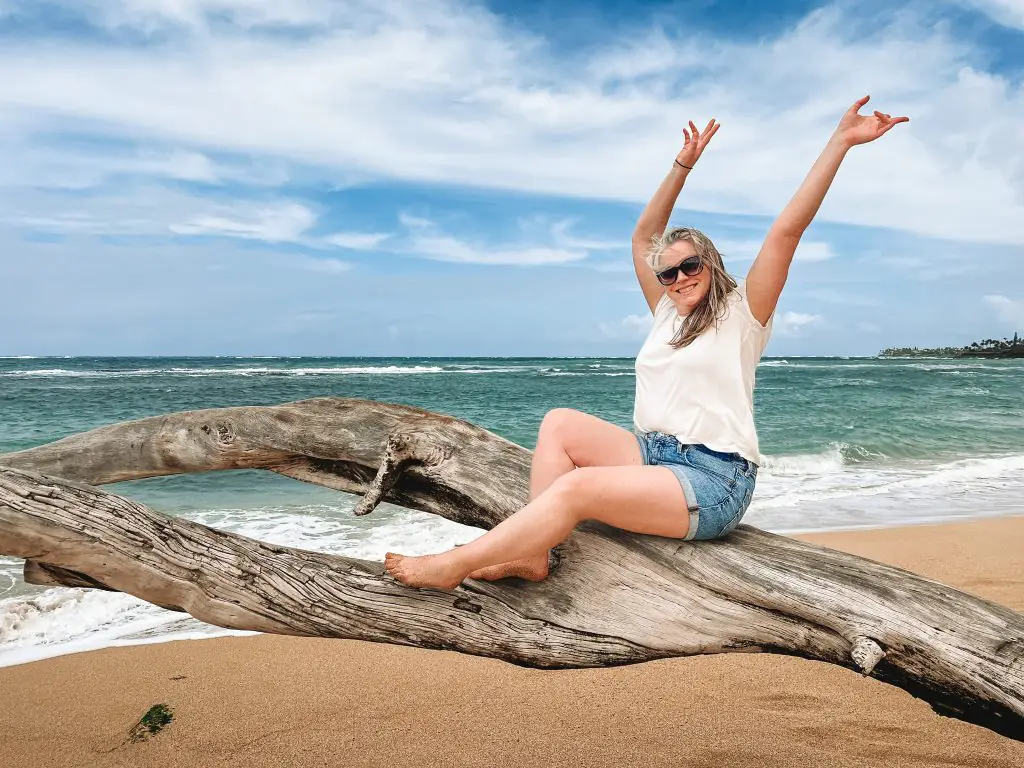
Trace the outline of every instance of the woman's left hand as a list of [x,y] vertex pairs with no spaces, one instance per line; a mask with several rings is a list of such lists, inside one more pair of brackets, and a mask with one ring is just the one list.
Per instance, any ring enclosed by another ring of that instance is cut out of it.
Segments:
[[849,146],[867,143],[878,138],[891,129],[896,124],[909,121],[909,117],[899,117],[893,118],[889,114],[876,111],[870,116],[863,116],[858,114],[859,109],[867,103],[871,96],[865,96],[853,104],[844,115],[836,129],[834,137]]

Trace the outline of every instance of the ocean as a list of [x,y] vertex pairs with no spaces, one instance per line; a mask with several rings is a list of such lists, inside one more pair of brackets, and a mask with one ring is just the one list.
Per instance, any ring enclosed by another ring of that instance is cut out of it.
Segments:
[[[906,358],[789,358],[763,360],[758,368],[755,410],[764,463],[745,523],[779,533],[886,526],[1020,513],[1024,492],[1024,360],[969,360]],[[0,358],[0,453],[23,449],[102,425],[174,411],[236,405],[273,404],[319,396],[357,397],[412,405],[466,419],[532,450],[543,415],[552,407],[574,407],[630,429],[635,382],[630,358],[33,358]],[[474,538],[480,531],[386,503],[365,518],[351,516],[357,498],[260,471],[234,471],[126,482],[106,487],[162,512],[275,543],[369,559],[382,559],[386,549],[416,554],[439,551]],[[22,561],[0,556],[0,667],[98,647],[242,633],[213,627],[122,594],[25,585],[21,578]]]

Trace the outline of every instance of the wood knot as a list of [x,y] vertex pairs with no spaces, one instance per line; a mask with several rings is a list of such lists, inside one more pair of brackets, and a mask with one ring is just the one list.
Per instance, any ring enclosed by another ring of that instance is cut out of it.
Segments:
[[226,423],[219,423],[213,426],[206,424],[201,425],[200,430],[207,435],[214,435],[218,443],[222,445],[228,445],[234,442],[235,438],[234,432],[230,425]]
[[234,432],[228,424],[220,423],[216,427],[218,442],[226,445],[234,442],[235,438]]

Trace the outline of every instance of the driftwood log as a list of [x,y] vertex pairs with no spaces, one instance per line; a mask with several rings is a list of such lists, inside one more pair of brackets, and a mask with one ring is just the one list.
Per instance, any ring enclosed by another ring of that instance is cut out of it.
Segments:
[[466,581],[455,590],[409,589],[385,574],[380,563],[271,545],[151,511],[138,503],[92,487],[117,481],[180,473],[242,468],[261,468],[363,497],[355,514],[367,514],[382,500],[488,530],[517,510],[527,498],[530,451],[465,421],[415,408],[364,400],[324,398],[273,406],[198,410],[115,424],[0,458],[0,553],[25,558],[25,579],[32,583],[118,590],[223,627],[295,635],[348,638],[452,650],[540,668],[607,666],[697,654],[764,651],[835,663],[903,688],[930,703],[936,711],[1024,740],[1024,615],[901,569],[741,525],[725,539],[700,543],[633,534],[592,522],[583,523],[554,553],[555,565],[544,583]]

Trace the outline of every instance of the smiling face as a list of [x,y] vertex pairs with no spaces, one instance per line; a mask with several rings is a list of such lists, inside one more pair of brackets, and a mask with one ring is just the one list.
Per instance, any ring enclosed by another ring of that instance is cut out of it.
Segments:
[[[711,285],[711,271],[705,264],[699,273],[691,277],[678,272],[674,283],[664,288],[675,305],[680,315],[689,315],[707,295]],[[656,271],[661,271],[677,265],[688,257],[697,255],[697,250],[693,242],[686,240],[679,240],[668,247],[661,253]]]

